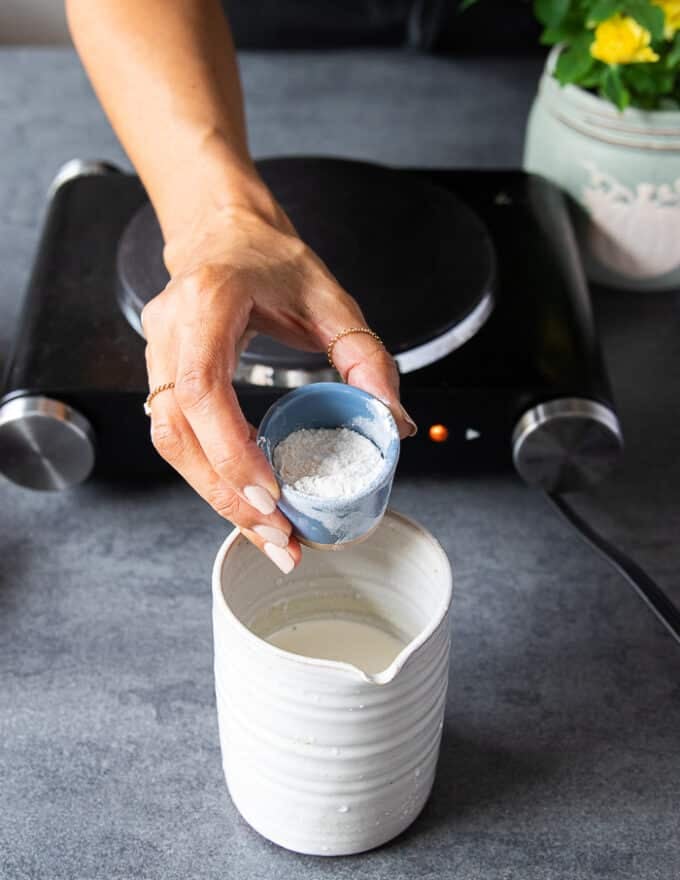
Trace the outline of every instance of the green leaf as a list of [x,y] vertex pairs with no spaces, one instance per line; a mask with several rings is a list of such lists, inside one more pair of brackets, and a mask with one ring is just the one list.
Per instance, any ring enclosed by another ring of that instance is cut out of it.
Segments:
[[608,66],[603,77],[602,88],[603,95],[614,103],[620,110],[624,110],[630,103],[630,93],[625,87],[622,80],[619,66]]
[[462,13],[467,9],[477,3],[477,0],[460,0],[458,8],[458,12]]
[[633,65],[628,65],[626,70],[622,74],[622,79],[627,87],[631,90],[643,95],[653,95],[658,93],[660,84],[655,76],[652,75],[648,68],[650,66],[643,64],[637,64]]
[[554,45],[558,43],[569,43],[573,37],[573,33],[560,26],[561,27],[548,27],[543,30],[540,36],[540,43],[543,45]]
[[557,27],[563,21],[569,10],[570,0],[534,0],[534,11],[536,16],[543,25],[547,27]]
[[541,35],[540,41],[544,45],[552,45],[556,43],[565,43],[569,45],[584,33],[583,20],[581,16],[576,16],[570,12],[558,25],[545,27]]
[[666,59],[666,64],[667,68],[673,69],[680,65],[680,32],[677,32],[672,47]]
[[590,46],[594,37],[591,33],[580,34],[571,46],[560,54],[557,61],[554,74],[562,86],[568,83],[580,83],[581,79],[587,76],[595,63],[595,59],[590,55]]
[[602,80],[606,67],[602,62],[597,61],[587,73],[579,78],[578,85],[585,89],[589,89],[601,86]]
[[663,10],[659,7],[651,3],[650,0],[628,0],[625,6],[627,12],[643,27],[649,31],[654,41],[663,39],[665,18]]
[[599,22],[609,19],[623,8],[624,3],[620,0],[596,0],[587,16],[588,21]]
[[541,45],[554,45],[564,40],[561,28],[544,28],[539,39]]
[[630,94],[631,104],[646,110],[652,110],[659,109],[668,96],[672,96],[676,87],[676,72],[668,69],[663,63],[646,63],[642,64],[621,65],[620,71],[623,84]]
[[642,82],[642,86],[641,90],[645,90],[651,94],[661,95],[670,93],[673,89],[675,77],[674,72],[666,69],[663,65],[656,64],[631,65],[640,69],[639,75]]

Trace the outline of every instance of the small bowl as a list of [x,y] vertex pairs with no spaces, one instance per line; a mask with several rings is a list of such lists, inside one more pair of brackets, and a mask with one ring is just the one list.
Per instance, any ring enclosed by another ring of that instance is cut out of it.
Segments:
[[273,453],[277,445],[295,430],[345,427],[360,433],[375,444],[383,455],[383,468],[361,493],[350,498],[320,498],[303,493],[284,483],[277,474],[281,488],[280,509],[293,525],[295,536],[304,544],[319,549],[339,549],[367,538],[379,524],[387,507],[400,450],[400,441],[397,426],[387,406],[370,394],[354,387],[333,382],[306,385],[291,391],[272,405],[265,415],[259,428],[257,441],[274,470]]

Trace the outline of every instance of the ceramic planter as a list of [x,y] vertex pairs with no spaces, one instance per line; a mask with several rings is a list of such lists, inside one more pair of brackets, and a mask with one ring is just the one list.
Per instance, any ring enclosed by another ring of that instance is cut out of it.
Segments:
[[527,171],[541,174],[560,184],[584,210],[577,218],[577,232],[588,276],[591,280],[611,286],[644,291],[671,289],[680,287],[680,111],[646,111],[628,108],[622,113],[612,104],[587,91],[574,86],[561,87],[552,74],[559,49],[555,48],[549,56],[530,115],[525,145],[524,166]]

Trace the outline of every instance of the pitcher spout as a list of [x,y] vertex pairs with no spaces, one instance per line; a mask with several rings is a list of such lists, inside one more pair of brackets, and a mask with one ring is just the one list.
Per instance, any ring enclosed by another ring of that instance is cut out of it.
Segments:
[[376,673],[367,673],[360,670],[362,677],[365,681],[379,686],[383,686],[391,683],[399,675],[407,661],[418,648],[424,639],[418,637],[407,644],[387,668]]

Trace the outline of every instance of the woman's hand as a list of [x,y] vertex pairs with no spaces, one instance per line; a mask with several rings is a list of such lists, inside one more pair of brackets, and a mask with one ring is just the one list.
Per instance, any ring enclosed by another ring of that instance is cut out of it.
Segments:
[[[152,440],[157,450],[217,512],[234,523],[287,574],[300,559],[299,543],[291,538],[291,525],[276,507],[278,484],[240,408],[232,383],[240,353],[254,335],[262,332],[298,349],[322,351],[336,334],[346,328],[366,325],[357,303],[338,284],[321,260],[300,240],[290,222],[265,189],[258,192],[258,203],[211,207],[166,244],[165,259],[173,280],[144,310],[142,320],[147,342],[147,362],[150,389],[174,380],[174,389],[158,395],[152,402]],[[340,339],[333,349],[334,361],[344,380],[377,396],[390,407],[402,437],[415,433],[416,427],[399,403],[399,376],[393,359],[378,341],[365,334],[353,334]]]
[[[151,199],[167,242],[165,258],[172,280],[143,313],[150,389],[174,381],[175,387],[156,396],[151,404],[153,441],[157,449],[216,510],[235,524],[284,571],[290,571],[300,559],[300,546],[290,537],[291,525],[276,508],[278,485],[241,411],[231,382],[240,352],[254,333],[264,332],[301,349],[324,350],[338,331],[366,324],[357,305],[301,240],[258,176],[248,150],[244,110],[233,42],[220,0],[144,0],[66,0],[73,37],[94,86]],[[378,396],[390,406],[403,437],[416,430],[398,400],[398,375],[393,361],[376,340],[362,333],[339,339],[332,355],[345,380]],[[164,39],[157,39],[160,21]]]

